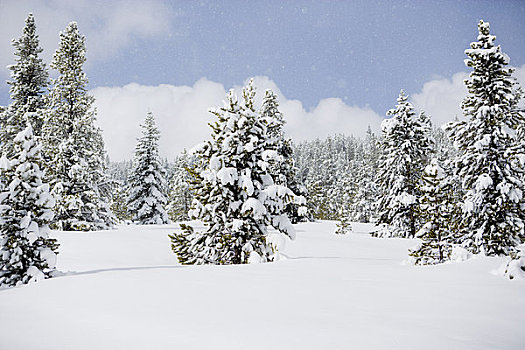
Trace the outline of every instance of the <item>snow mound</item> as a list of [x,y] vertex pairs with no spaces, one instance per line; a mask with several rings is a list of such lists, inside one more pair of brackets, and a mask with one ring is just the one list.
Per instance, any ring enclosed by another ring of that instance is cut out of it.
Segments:
[[27,275],[31,277],[28,283],[37,282],[45,279],[45,275],[36,267],[34,266],[30,266],[27,271]]
[[457,246],[452,249],[452,250],[450,258],[450,261],[457,262],[462,262],[467,260],[471,258],[472,257],[472,253],[471,253],[467,250],[461,247]]
[[520,280],[525,281],[525,257],[519,257],[521,258],[513,259],[509,258],[497,269],[492,271],[493,275],[501,276],[505,277],[511,280]]

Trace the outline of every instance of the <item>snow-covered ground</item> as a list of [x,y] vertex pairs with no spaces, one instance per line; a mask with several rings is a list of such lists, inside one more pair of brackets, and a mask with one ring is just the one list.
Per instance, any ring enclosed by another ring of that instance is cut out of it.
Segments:
[[171,250],[167,234],[178,230],[178,225],[150,226],[121,226],[118,230],[98,232],[55,232],[60,244],[59,269],[69,274],[34,284],[0,291],[0,350],[81,349],[411,349],[525,349],[525,280],[511,281],[490,273],[501,265],[503,259],[476,257],[465,262],[426,267],[407,266],[401,263],[407,256],[407,249],[416,245],[415,241],[399,239],[375,239],[364,233],[372,228],[363,224],[353,224],[355,232],[342,236],[334,236],[335,222],[297,224],[297,240],[286,242],[281,260],[275,263],[237,266],[179,266]]

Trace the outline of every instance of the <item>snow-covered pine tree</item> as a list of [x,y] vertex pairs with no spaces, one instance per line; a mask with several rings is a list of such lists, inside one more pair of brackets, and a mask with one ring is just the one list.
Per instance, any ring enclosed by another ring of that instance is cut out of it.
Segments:
[[15,154],[14,159],[8,160],[4,154],[0,160],[0,170],[7,181],[6,187],[0,194],[0,287],[13,286],[51,277],[55,269],[58,244],[55,239],[49,238],[50,229],[49,223],[53,216],[54,199],[50,194],[48,184],[42,182],[43,174],[41,167],[41,158],[40,147],[34,137],[30,124],[15,137],[13,150]]
[[165,209],[167,202],[165,191],[167,187],[166,180],[166,172],[161,163],[158,148],[158,144],[160,137],[160,132],[156,125],[153,114],[149,112],[142,127],[142,137],[138,139],[133,162],[133,169],[128,180],[128,210],[135,223],[140,224],[165,224],[169,222],[169,219]]
[[337,208],[336,210],[337,216],[335,219],[340,221],[336,225],[337,228],[335,232],[337,234],[345,234],[352,230],[350,219],[350,211],[353,195],[352,190],[353,190],[352,186],[353,182],[348,180],[350,179],[348,172],[343,174],[337,174],[335,175],[340,185],[334,192],[331,198],[335,200]]
[[341,219],[339,221],[336,225],[336,229],[335,234],[339,234],[343,235],[348,233],[348,232],[352,230],[352,227],[347,215],[341,215]]
[[433,157],[436,158],[438,163],[444,171],[446,178],[446,186],[448,195],[446,196],[447,202],[451,204],[451,212],[448,218],[448,225],[450,229],[454,234],[453,243],[457,243],[459,233],[462,221],[462,207],[461,203],[463,202],[465,193],[463,188],[455,166],[455,163],[457,152],[452,142],[445,131],[446,125],[433,129],[433,137],[435,141],[435,148],[433,153]]
[[275,252],[268,236],[268,227],[272,226],[289,237],[294,238],[294,229],[284,211],[285,206],[293,199],[294,193],[285,186],[275,184],[270,172],[272,162],[280,158],[269,140],[267,124],[261,120],[253,105],[255,92],[252,80],[243,90],[243,102],[239,103],[234,91],[230,89],[223,107],[210,111],[217,117],[217,121],[212,125],[212,139],[199,146],[194,153],[201,159],[197,163],[195,195],[190,216],[202,220],[206,226],[206,231],[196,233],[191,226],[184,225],[182,234],[170,235],[173,249],[182,264],[239,264],[251,261],[272,261]]
[[95,124],[96,115],[92,107],[94,98],[87,93],[88,80],[82,68],[85,61],[85,37],[79,33],[76,22],[71,22],[61,34],[59,47],[50,66],[58,71],[59,77],[53,81],[53,86],[49,95],[42,133],[42,142],[47,176],[56,200],[54,225],[61,230],[89,230],[106,229],[114,224],[114,218],[109,208],[110,199],[109,194],[108,178],[105,173],[106,167],[104,146],[101,131]]
[[111,203],[110,207],[111,211],[119,222],[124,222],[127,220],[132,220],[128,210],[127,203],[128,194],[127,193],[127,187],[120,181],[115,181],[115,185],[112,191]]
[[114,162],[108,162],[108,173],[112,183],[111,190],[111,203],[110,207],[111,211],[116,217],[117,221],[124,222],[127,220],[131,220],[131,216],[129,214],[127,206],[127,201],[128,195],[127,191],[128,185],[128,177],[132,170],[133,166],[132,160],[126,160],[128,161]]
[[333,217],[330,219],[337,220],[343,220],[350,221],[350,215],[353,202],[358,189],[355,179],[355,175],[360,164],[355,158],[350,160],[346,159],[344,153],[340,153],[336,160],[333,175],[335,179],[327,199],[331,202],[331,209]]
[[295,194],[294,201],[290,203],[286,206],[285,211],[292,223],[296,223],[306,221],[307,212],[305,195],[307,191],[305,186],[299,183],[297,175],[298,170],[294,163],[292,140],[285,137],[283,129],[285,122],[283,115],[279,110],[279,105],[277,97],[271,89],[267,89],[265,93],[260,111],[260,119],[267,124],[268,144],[268,149],[275,149],[280,157],[273,165],[272,163],[270,172],[276,184],[288,187]]
[[434,157],[441,163],[449,161],[454,159],[457,153],[454,147],[452,142],[443,128],[444,127],[435,127],[432,132],[432,136],[435,141]]
[[379,152],[377,146],[378,139],[374,134],[369,125],[365,138],[363,142],[363,146],[360,150],[360,154],[355,155],[357,164],[355,178],[357,189],[350,208],[350,217],[353,221],[369,223],[377,218],[376,204],[378,200],[379,194],[376,181],[376,177],[378,165]]
[[382,225],[381,229],[372,234],[379,237],[414,237],[418,229],[417,209],[419,198],[418,183],[428,156],[431,152],[433,144],[430,133],[430,121],[424,114],[416,115],[403,90],[401,90],[396,108],[388,111],[387,115],[392,117],[383,121],[382,126],[382,138],[379,144],[381,154],[379,164],[379,177],[381,197],[378,203],[379,215],[378,223]]
[[340,220],[343,208],[348,214],[358,189],[356,180],[361,169],[360,158],[361,160],[362,141],[352,136],[339,135],[331,136],[324,140],[307,141],[295,146],[295,156],[299,177],[306,186],[308,215],[310,219]]
[[16,63],[8,67],[11,71],[11,81],[7,82],[10,86],[11,103],[0,116],[0,138],[3,153],[10,157],[13,155],[13,139],[19,132],[25,129],[27,122],[31,123],[34,129],[35,136],[40,136],[43,123],[41,109],[45,107],[43,95],[48,85],[48,73],[45,65],[39,55],[42,51],[39,45],[39,39],[36,33],[36,28],[33,15],[29,14],[25,21],[25,25],[22,36],[16,40],[13,39],[12,44],[15,49]]
[[456,204],[454,201],[450,179],[439,164],[435,157],[425,169],[422,178],[422,182],[420,187],[421,195],[419,209],[422,226],[415,235],[423,241],[416,249],[410,251],[409,255],[413,257],[413,263],[421,265],[425,265],[441,263],[449,259],[452,249],[452,244],[454,241],[454,227],[451,223],[451,216],[455,213]]
[[174,222],[181,221],[189,219],[188,213],[190,209],[193,197],[190,187],[192,179],[190,174],[193,167],[189,156],[186,150],[175,160],[173,175],[170,181],[170,189],[168,208],[168,217]]
[[124,185],[127,185],[127,181],[130,174],[133,168],[133,160],[123,160],[125,161],[115,162],[112,161],[108,163],[108,172],[113,180],[120,182]]
[[519,96],[516,92],[517,83],[512,76],[513,69],[507,68],[508,59],[494,43],[495,37],[490,34],[489,22],[480,21],[478,25],[479,33],[477,40],[465,52],[469,58],[465,61],[467,66],[473,68],[469,78],[465,81],[469,94],[463,101],[462,109],[467,120],[455,122],[448,125],[447,130],[459,153],[455,163],[458,175],[466,192],[463,215],[459,220],[464,223],[461,231],[460,242],[464,247],[473,253],[483,253],[487,255],[511,254],[515,252],[524,232],[524,210],[519,206],[523,200],[524,180],[523,168],[515,166],[517,138],[517,129],[523,126],[525,122],[523,112],[518,109]]

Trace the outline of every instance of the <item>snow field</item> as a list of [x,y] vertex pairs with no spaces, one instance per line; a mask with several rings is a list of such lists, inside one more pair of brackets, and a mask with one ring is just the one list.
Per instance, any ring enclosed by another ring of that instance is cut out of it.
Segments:
[[503,264],[503,258],[475,257],[465,262],[421,267],[403,265],[408,249],[418,244],[415,240],[371,238],[366,232],[372,229],[371,225],[353,223],[354,232],[344,236],[335,235],[335,222],[296,224],[297,240],[286,242],[282,252],[282,259],[275,263],[229,266],[179,266],[171,250],[167,234],[178,230],[178,225],[120,226],[117,230],[92,232],[52,232],[61,244],[57,267],[67,275],[37,283],[0,291],[0,349],[200,349],[523,349],[525,337],[521,327],[525,322],[525,280],[511,281],[489,273]]

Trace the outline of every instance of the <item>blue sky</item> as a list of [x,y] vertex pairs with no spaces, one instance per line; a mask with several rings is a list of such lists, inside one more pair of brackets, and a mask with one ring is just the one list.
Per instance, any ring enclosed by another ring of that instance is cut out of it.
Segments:
[[[192,86],[202,78],[222,85],[225,89],[242,84],[249,76],[267,77],[286,100],[299,100],[305,112],[312,112],[324,99],[339,98],[346,105],[369,109],[382,116],[392,107],[401,88],[414,95],[421,94],[426,83],[444,78],[453,83],[454,74],[468,71],[463,62],[468,44],[476,39],[478,19],[489,21],[498,43],[510,57],[512,66],[520,67],[525,64],[525,1],[245,1],[77,1],[51,0],[35,1],[0,0],[0,65],[12,64],[12,49],[9,44],[10,38],[19,36],[27,13],[33,11],[45,51],[44,57],[48,63],[58,43],[58,32],[72,20],[78,21],[80,30],[87,36],[88,50],[87,72],[92,89],[104,87],[122,87],[132,82],[146,87],[167,84],[177,87]],[[0,84],[0,105],[9,103],[8,85]],[[0,68],[0,79],[8,79],[7,71]]]

